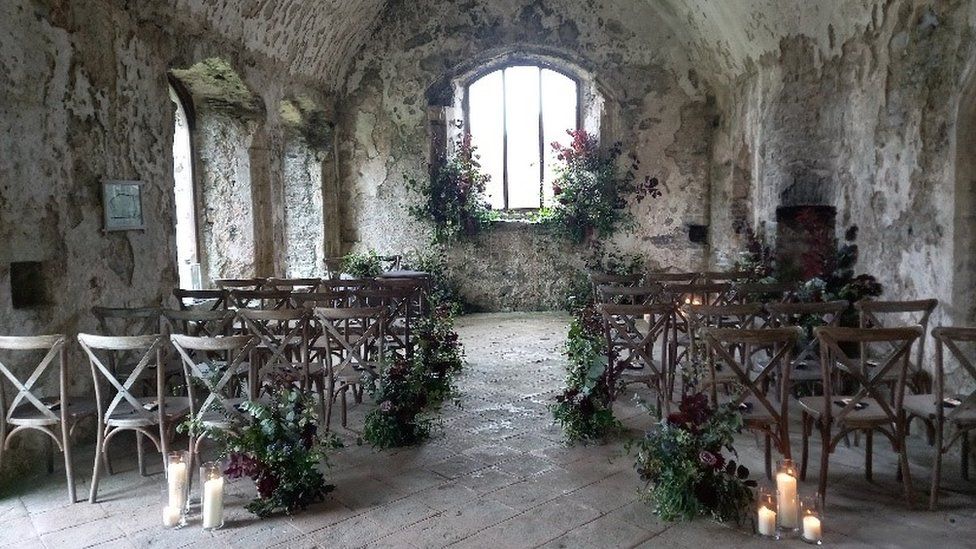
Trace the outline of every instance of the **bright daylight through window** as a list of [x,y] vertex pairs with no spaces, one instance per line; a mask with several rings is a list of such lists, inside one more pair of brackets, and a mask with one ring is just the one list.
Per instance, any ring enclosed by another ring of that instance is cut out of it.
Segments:
[[577,81],[559,72],[537,66],[511,66],[487,74],[469,85],[467,99],[467,120],[473,143],[478,149],[483,170],[492,177],[486,189],[491,204],[494,209],[538,209],[553,197],[551,185],[556,158],[551,143],[557,141],[567,145],[571,139],[566,130],[577,129],[578,113]]

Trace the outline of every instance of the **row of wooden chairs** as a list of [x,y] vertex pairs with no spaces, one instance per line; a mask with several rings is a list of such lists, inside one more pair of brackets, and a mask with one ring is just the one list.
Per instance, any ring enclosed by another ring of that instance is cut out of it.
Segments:
[[[344,268],[346,257],[325,257],[324,264],[326,271],[326,277],[322,278],[312,277],[299,277],[295,278],[273,277],[223,278],[213,280],[214,284],[218,289],[271,290],[290,290],[297,289],[306,290],[322,284],[323,280],[329,281],[341,279],[345,275]],[[384,272],[396,274],[401,271],[402,259],[400,254],[378,256],[381,268]]]

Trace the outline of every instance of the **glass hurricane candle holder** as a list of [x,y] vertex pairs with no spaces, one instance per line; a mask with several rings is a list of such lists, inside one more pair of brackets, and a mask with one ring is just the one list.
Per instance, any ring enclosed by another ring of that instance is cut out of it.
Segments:
[[168,486],[162,489],[161,493],[162,505],[162,522],[164,527],[176,529],[181,528],[186,525],[186,509],[170,505],[170,490]]
[[792,460],[784,459],[778,463],[777,472],[775,477],[776,483],[777,520],[781,536],[792,536],[799,531],[800,521],[798,490],[798,476],[796,467]]
[[823,517],[819,495],[814,496],[805,496],[800,499],[801,527],[801,539],[805,542],[817,545],[822,545],[822,525]]
[[765,486],[760,486],[757,493],[756,507],[757,511],[756,528],[757,533],[762,536],[774,539],[779,539],[776,520],[777,512],[776,497],[774,491]]
[[200,466],[201,505],[202,523],[204,530],[213,530],[221,528],[224,524],[224,479],[222,469],[219,462],[206,462]]
[[167,484],[167,489],[166,506],[179,510],[182,515],[186,514],[188,507],[188,498],[190,474],[189,470],[191,461],[189,452],[185,451],[175,451],[167,454],[166,478]]

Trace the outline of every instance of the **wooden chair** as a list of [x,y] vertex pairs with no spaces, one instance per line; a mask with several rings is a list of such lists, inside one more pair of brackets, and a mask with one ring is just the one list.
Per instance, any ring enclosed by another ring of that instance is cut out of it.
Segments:
[[623,275],[594,272],[589,272],[588,276],[595,296],[599,286],[635,286],[640,282],[641,276],[640,274]]
[[930,509],[934,510],[938,502],[943,457],[957,441],[961,441],[961,472],[963,480],[969,480],[969,432],[976,429],[976,391],[970,390],[968,394],[951,391],[947,395],[945,383],[945,349],[949,349],[951,358],[958,362],[960,370],[969,381],[965,386],[972,387],[976,380],[976,368],[973,349],[976,344],[976,328],[966,327],[938,327],[931,332],[936,343],[934,383],[934,394],[906,395],[904,405],[909,414],[924,420],[933,429],[935,457],[931,480]]
[[791,298],[791,294],[795,289],[795,285],[788,283],[738,283],[734,285],[732,300],[741,303],[752,303],[757,302],[768,303],[787,302]]
[[[13,364],[0,361],[0,373],[14,388],[13,398],[7,401],[4,379],[0,377],[0,464],[2,464],[4,451],[9,449],[10,441],[19,433],[30,430],[38,431],[49,437],[49,451],[55,445],[63,454],[69,502],[74,503],[77,497],[72,464],[71,436],[78,422],[95,414],[95,404],[85,399],[69,397],[67,390],[69,382],[65,347],[66,339],[63,334],[37,336],[0,336],[0,351],[5,351],[4,355],[21,357],[43,353],[42,357],[28,377],[22,378],[14,373]],[[58,397],[42,397],[45,375],[53,364],[57,364],[58,380]],[[48,472],[53,471],[53,463],[49,453]]]
[[674,283],[664,285],[664,292],[669,295],[674,303],[679,306],[686,305],[728,305],[734,303],[734,285],[726,283],[696,283],[690,284]]
[[161,310],[163,333],[187,335],[197,337],[212,337],[232,335],[236,313],[228,310],[168,310]]
[[322,281],[320,278],[269,278],[264,283],[262,289],[273,291],[280,291],[296,293],[300,292],[311,293],[316,292]]
[[323,331],[319,345],[325,348],[323,356],[328,377],[329,395],[326,411],[326,430],[330,428],[333,401],[342,396],[341,415],[341,425],[347,428],[347,393],[352,390],[356,402],[361,402],[363,389],[362,380],[363,376],[376,376],[380,369],[384,351],[386,308],[379,307],[315,308],[315,315],[321,324]]
[[[907,424],[903,402],[912,346],[923,333],[920,326],[898,328],[862,328],[820,327],[813,330],[820,343],[822,377],[825,381],[835,379],[835,371],[843,372],[844,377],[854,382],[853,390],[840,394],[834,391],[833,383],[825,383],[822,396],[803,397],[799,400],[802,410],[803,446],[800,478],[805,480],[808,460],[808,439],[815,426],[820,432],[822,444],[821,453],[819,491],[821,498],[825,500],[829,458],[839,443],[850,432],[864,432],[866,441],[865,464],[865,476],[870,481],[872,477],[872,434],[877,431],[889,439],[900,458],[900,472],[908,505],[912,506],[912,486],[906,446]],[[875,369],[867,366],[868,356],[876,352],[881,359]],[[886,377],[892,371],[897,379],[894,391],[889,390]],[[846,349],[852,346],[861,350],[858,357],[852,357]]]
[[216,279],[212,282],[220,289],[227,290],[245,290],[256,291],[262,289],[266,279],[257,277],[252,278],[230,279]]
[[376,283],[375,279],[339,279],[335,280],[324,280],[319,290],[320,293],[345,293],[349,298],[348,306],[362,306],[359,302],[358,295],[360,291],[375,287]]
[[[859,326],[863,328],[872,327],[893,327],[919,325],[922,329],[923,334],[915,348],[915,356],[910,358],[907,385],[915,393],[919,394],[931,392],[931,380],[924,368],[925,342],[930,317],[939,301],[935,299],[924,299],[907,301],[884,301],[862,300],[854,304],[855,308],[859,314]],[[890,384],[895,384],[895,379],[890,375],[888,380]]]
[[[206,428],[230,429],[247,420],[238,406],[243,402],[254,399],[256,395],[247,393],[253,385],[247,360],[259,341],[252,336],[196,337],[171,333],[170,340],[182,360],[187,381],[190,406],[190,417]],[[191,432],[189,438],[189,451],[197,457],[200,444],[205,437],[200,433]]]
[[[672,385],[671,367],[673,350],[669,342],[670,328],[669,324],[672,318],[673,306],[669,304],[645,304],[635,305],[603,303],[597,306],[602,316],[608,352],[608,368],[611,384],[612,398],[616,398],[616,380],[620,381],[622,386],[636,383],[646,385],[655,395],[658,418],[669,408]],[[653,348],[656,342],[660,344],[660,359],[653,359]]]
[[387,352],[399,353],[402,357],[407,358],[412,356],[414,343],[412,329],[418,320],[413,304],[415,292],[411,287],[394,287],[386,286],[359,291],[358,296],[363,307],[382,307],[386,309],[385,313],[384,348]]
[[226,310],[228,307],[228,295],[226,291],[221,289],[217,290],[196,290],[174,289],[173,294],[177,301],[178,307],[182,310]]
[[797,327],[801,329],[798,345],[799,349],[795,354],[791,366],[791,382],[794,387],[822,383],[820,362],[819,341],[813,333],[814,328],[822,326],[838,327],[843,314],[849,307],[848,301],[840,301],[809,303],[770,303],[765,306],[769,316],[769,325],[775,327]]
[[[96,448],[89,502],[95,504],[103,462],[109,472],[109,444],[116,435],[126,431],[135,432],[139,473],[145,475],[143,436],[147,437],[161,454],[164,468],[171,438],[178,422],[189,413],[189,400],[181,397],[167,397],[163,364],[164,338],[159,335],[125,336],[120,337],[79,334],[78,341],[89,359],[96,398],[98,425]],[[106,364],[112,355],[137,353],[141,357],[131,372],[123,376]],[[153,377],[151,385],[155,385],[155,395],[137,397],[133,392],[134,386]]]
[[690,284],[694,282],[700,277],[700,273],[696,272],[649,272],[644,275],[643,280],[645,284],[650,284],[655,283],[659,284],[678,283]]
[[656,285],[633,286],[601,285],[597,287],[596,296],[599,303],[610,303],[640,305],[659,302],[663,294],[663,286]]
[[[717,392],[719,387],[723,387],[727,390],[729,384],[735,381],[735,375],[726,368],[721,358],[709,352],[702,338],[703,330],[709,328],[748,329],[758,329],[766,327],[765,311],[761,303],[746,304],[700,305],[683,305],[676,308],[675,322],[682,324],[675,334],[675,358],[676,370],[681,367],[682,379],[681,394],[687,393],[689,382],[696,382],[702,390],[709,389],[713,402],[717,402]],[[751,354],[762,349],[743,349],[737,352]],[[707,371],[695,370],[700,367],[704,367]],[[743,356],[743,360],[750,358]]]
[[[764,434],[765,444],[765,465],[767,477],[772,479],[771,443],[775,442],[777,450],[785,458],[792,459],[789,434],[789,389],[791,364],[799,332],[797,328],[738,329],[708,328],[703,330],[702,337],[708,350],[718,360],[710,360],[708,364],[723,363],[735,377],[735,392],[727,402],[740,411],[746,428]],[[740,352],[741,349],[770,349],[770,358],[759,364],[753,360],[754,352]],[[712,377],[711,387],[716,387],[715,369],[711,368],[709,373]],[[717,396],[713,390],[713,402],[718,405]]]
[[265,390],[264,383],[272,374],[280,374],[297,379],[303,392],[310,387],[308,338],[308,317],[310,312],[306,309],[258,310],[243,309],[238,312],[245,334],[255,337],[258,341],[251,352],[250,365],[252,386],[249,394],[260,395]]
[[160,324],[160,307],[114,308],[97,306],[92,308],[92,313],[98,324],[99,330],[102,335],[124,336],[137,336],[154,334],[158,332]]

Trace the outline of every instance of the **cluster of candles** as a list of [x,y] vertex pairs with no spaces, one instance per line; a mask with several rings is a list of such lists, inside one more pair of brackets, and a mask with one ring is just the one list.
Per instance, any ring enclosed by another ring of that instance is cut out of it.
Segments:
[[822,514],[819,496],[799,497],[796,470],[791,460],[786,459],[780,463],[775,479],[776,483],[775,493],[767,489],[760,489],[757,505],[757,531],[761,535],[777,539],[799,535],[803,541],[818,545],[822,543]]
[[[186,525],[186,517],[189,507],[190,469],[190,454],[185,451],[168,453],[166,473],[167,486],[164,492],[163,525],[167,527],[178,528]],[[224,480],[220,465],[215,462],[206,462],[200,466],[201,484],[201,496],[202,526],[206,531],[223,527],[223,502]]]

